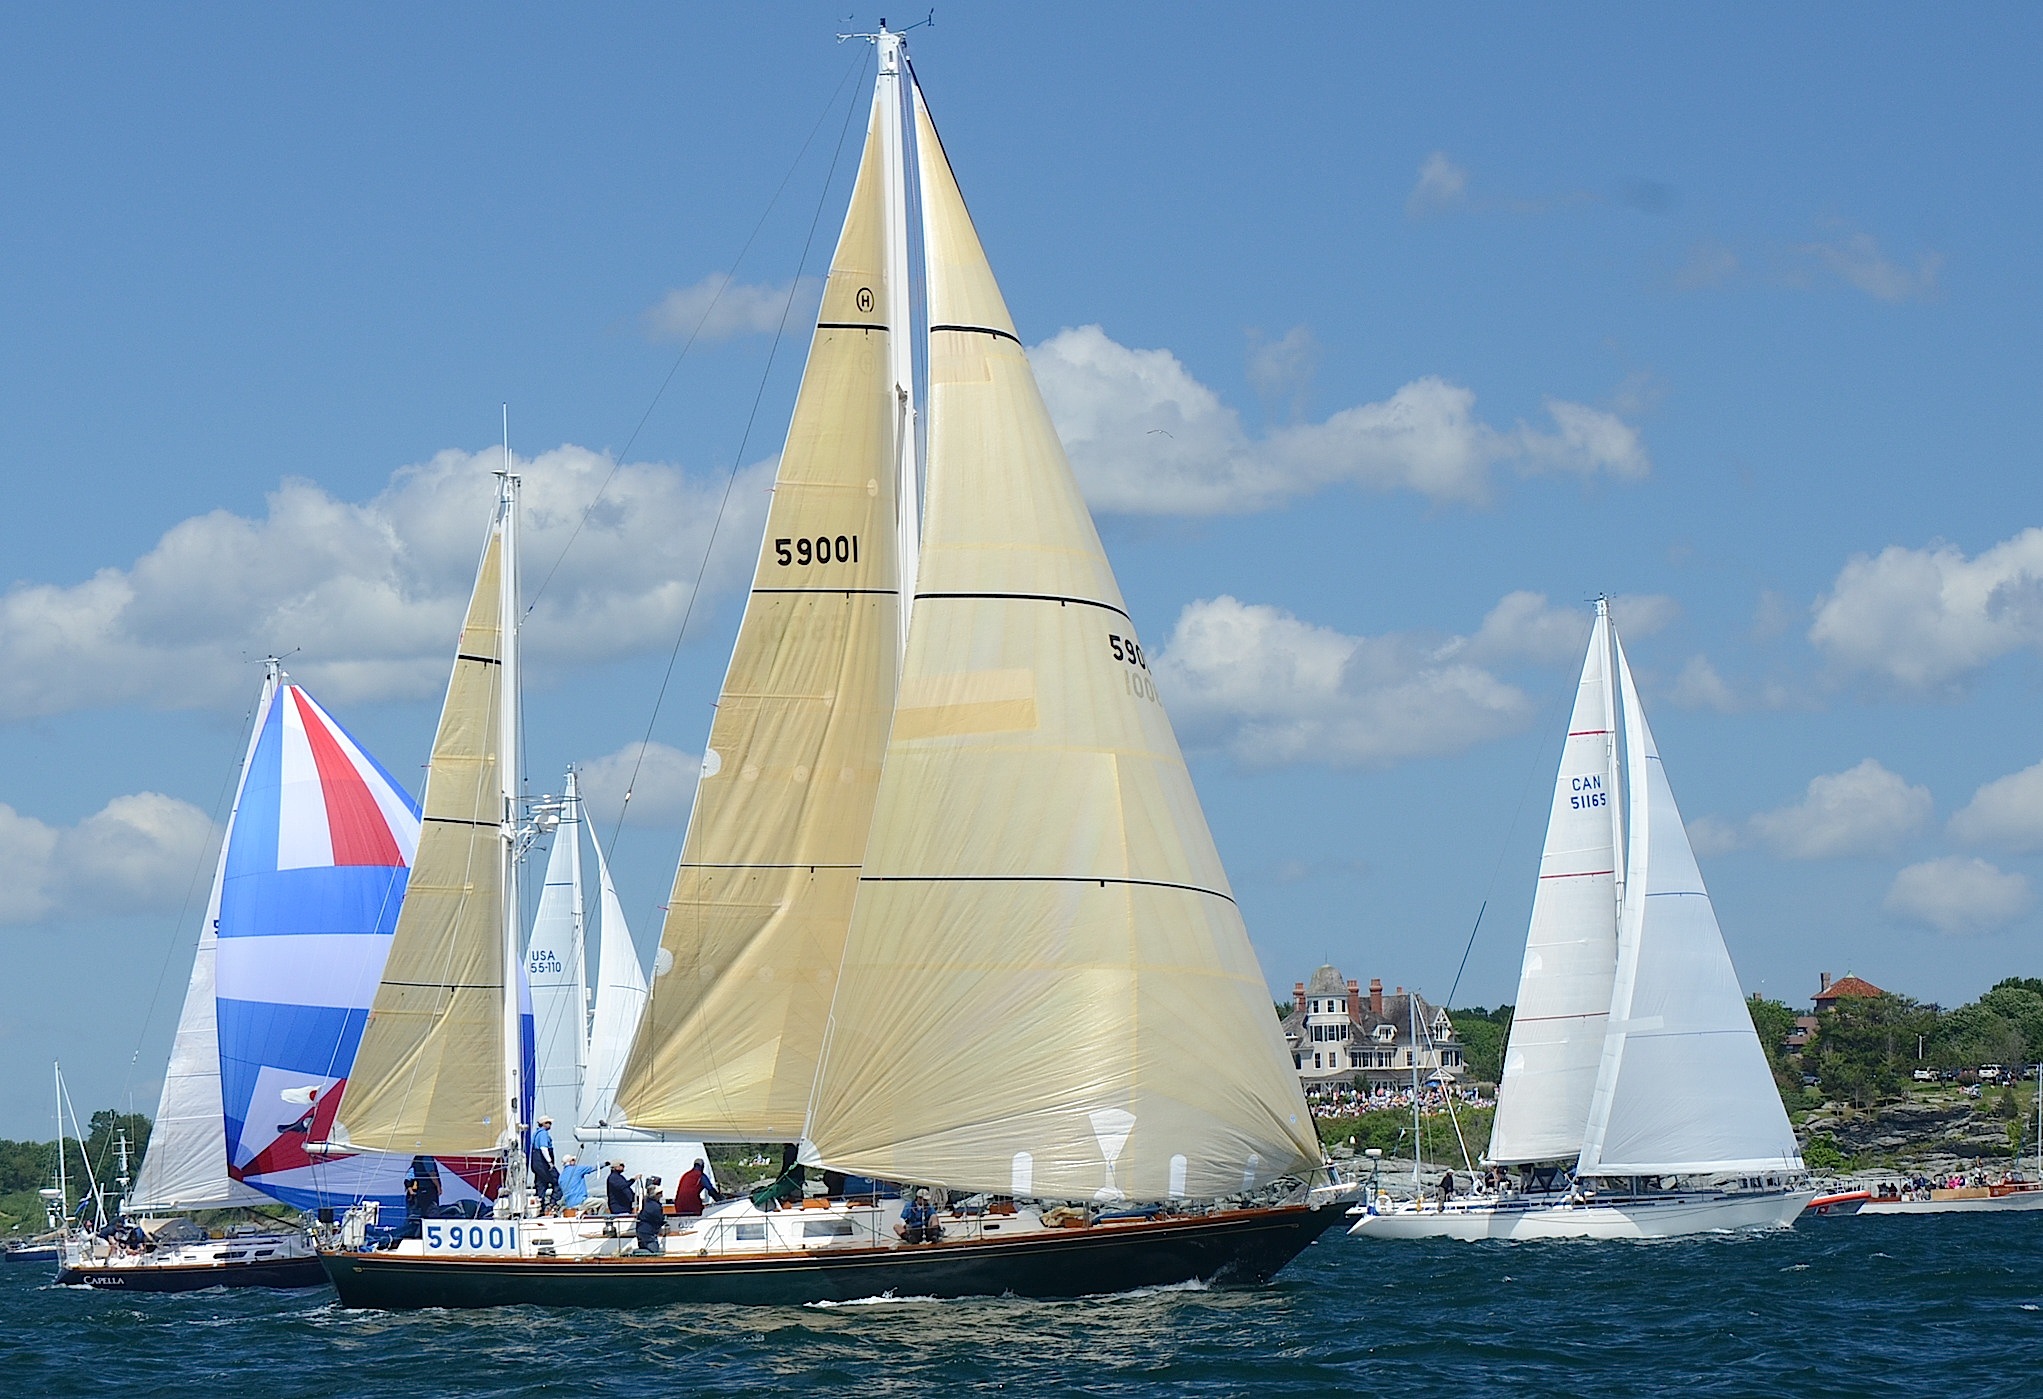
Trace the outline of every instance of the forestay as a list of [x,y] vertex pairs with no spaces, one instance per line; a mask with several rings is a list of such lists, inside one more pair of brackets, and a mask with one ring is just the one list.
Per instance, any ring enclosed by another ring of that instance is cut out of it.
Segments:
[[918,91],[915,112],[930,325],[927,502],[918,581],[896,715],[807,1134],[823,1162],[875,1176],[1034,1196],[1215,1197],[1318,1165],[1320,1149],[1260,971],[1117,586]]
[[585,1071],[587,1012],[585,918],[580,850],[583,815],[576,774],[570,769],[566,778],[539,900],[525,954],[525,965],[532,1006],[535,1055],[534,1121],[550,1117],[561,1129],[576,1121]]
[[1579,1175],[1611,1177],[1700,1173],[1800,1172],[1803,1168],[1793,1133],[1759,1041],[1620,646],[1614,648],[1625,741],[1629,812],[1627,885],[1610,1022]]
[[893,701],[898,661],[897,474],[904,410],[889,373],[889,295],[883,195],[883,86],[875,104],[849,210],[828,276],[818,323],[779,468],[754,581],[713,723],[695,804],[661,935],[665,955],[615,1100],[635,1127],[687,1131],[710,1139],[787,1140],[800,1134],[854,898]]

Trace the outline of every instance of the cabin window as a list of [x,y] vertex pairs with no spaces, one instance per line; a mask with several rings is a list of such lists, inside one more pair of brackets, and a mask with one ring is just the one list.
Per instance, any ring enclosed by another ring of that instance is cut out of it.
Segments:
[[846,1219],[820,1219],[804,1221],[803,1238],[820,1238],[851,1237],[854,1231],[851,1222]]
[[766,1224],[761,1223],[742,1223],[735,1226],[735,1237],[741,1241],[763,1241],[766,1236]]

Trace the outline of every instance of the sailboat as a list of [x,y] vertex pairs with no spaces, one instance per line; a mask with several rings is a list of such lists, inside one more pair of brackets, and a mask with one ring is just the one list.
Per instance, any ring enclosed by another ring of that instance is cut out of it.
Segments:
[[[533,808],[539,827],[552,830],[552,843],[524,960],[532,1005],[535,1066],[534,1121],[553,1121],[559,1153],[572,1149],[585,1162],[621,1162],[628,1176],[677,1179],[706,1153],[700,1140],[635,1129],[616,1106],[615,1091],[647,997],[647,981],[602,850],[588,823],[577,772],[569,768],[559,799],[544,799]],[[592,1013],[588,980],[588,929],[581,850],[585,834],[595,855],[598,891],[596,994]]]
[[[649,1254],[605,1221],[518,1218],[426,1230],[393,1249],[336,1248],[323,1255],[345,1305],[803,1303],[874,1296],[1079,1295],[1198,1280],[1265,1281],[1345,1215],[1341,1187],[1313,1185],[1324,1159],[1262,976],[1132,624],[898,36],[880,27],[878,77],[859,168],[778,472],[751,592],[716,710],[646,1006],[615,1094],[633,1126],[715,1140],[792,1142],[826,1187],[777,1209],[739,1198],[684,1220]],[[885,1181],[937,1189],[950,1198],[938,1241],[907,1243]],[[396,1095],[427,1096],[417,1057],[393,1057],[373,1108],[376,1140],[392,1143]],[[425,1112],[403,1120],[408,1139],[461,1150],[488,1124]],[[928,418],[917,422],[916,348],[928,363]],[[434,836],[436,766],[413,898]],[[488,1069],[493,1107],[510,1108],[502,1069]],[[386,999],[380,992],[362,1052],[370,1059]],[[914,318],[910,284],[926,287],[926,316]],[[438,1055],[440,1078],[476,1067]],[[362,1106],[342,1105],[358,1141]]]
[[127,1290],[177,1290],[216,1286],[319,1286],[324,1280],[309,1235],[271,1222],[241,1225],[214,1239],[189,1221],[192,1211],[288,1205],[307,1211],[375,1196],[398,1204],[408,1159],[368,1156],[310,1157],[303,1148],[350,1069],[363,1011],[380,975],[419,829],[416,807],[398,782],[272,657],[266,668],[147,1150],[122,1212],[139,1217],[152,1246],[141,1252],[116,1252],[101,1239],[77,1242],[62,1279]]
[[1796,1142],[1740,988],[1605,600],[1600,598],[1557,778],[1486,1162],[1518,1177],[1515,1187],[1441,1202],[1365,1200],[1351,1232],[1368,1237],[1494,1239],[1558,1237],[1637,1238],[1787,1226],[1813,1198]]

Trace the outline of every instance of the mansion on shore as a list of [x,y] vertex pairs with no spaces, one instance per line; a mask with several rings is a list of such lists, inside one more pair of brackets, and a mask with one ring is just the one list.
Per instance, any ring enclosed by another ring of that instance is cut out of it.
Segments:
[[1365,998],[1358,980],[1345,980],[1333,965],[1321,966],[1308,981],[1295,983],[1292,1011],[1280,1024],[1302,1084],[1361,1084],[1368,1089],[1410,1087],[1415,1065],[1420,1083],[1459,1078],[1464,1066],[1462,1050],[1446,1010],[1401,987],[1386,996],[1381,978],[1372,978]]

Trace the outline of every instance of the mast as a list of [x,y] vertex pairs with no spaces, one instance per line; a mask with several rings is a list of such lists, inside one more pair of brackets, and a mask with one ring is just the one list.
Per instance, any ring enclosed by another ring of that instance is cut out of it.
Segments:
[[503,969],[501,1039],[507,1111],[501,1143],[506,1153],[506,1176],[513,1216],[524,1213],[526,1186],[522,1144],[528,1125],[522,1120],[525,1094],[520,1007],[521,907],[518,872],[521,840],[518,706],[520,603],[518,582],[517,505],[520,478],[513,472],[508,436],[508,405],[504,409],[504,443],[498,507],[502,523],[502,564],[499,572],[502,670],[498,693],[499,749],[497,768],[500,782],[501,810],[501,924]]
[[888,367],[895,407],[897,550],[900,610],[897,661],[904,660],[916,586],[920,531],[918,487],[917,424],[913,367],[915,338],[912,334],[907,173],[906,94],[901,80],[907,63],[903,36],[887,30],[883,20],[876,35],[869,36],[877,48],[879,67],[876,107],[882,114],[880,133],[882,161],[887,318],[894,331],[888,338]]
[[1411,1081],[1414,1152],[1414,1187],[1423,1187],[1423,1145],[1420,1098],[1418,1041],[1416,1011],[1417,989],[1408,996],[1408,1032],[1410,1047],[1408,1051],[1411,1062]]
[[53,1078],[56,1110],[57,1184],[62,1197],[66,1234],[69,1230],[71,1203],[68,1198],[68,1177],[63,1126],[63,1092],[60,1063],[53,1060]]
[[1603,688],[1608,731],[1606,737],[1608,806],[1611,819],[1615,902],[1618,919],[1622,920],[1627,879],[1628,857],[1625,829],[1625,788],[1621,785],[1619,751],[1622,706],[1618,703],[1616,691],[1615,636],[1607,595],[1599,595],[1596,601],[1597,630],[1603,654]]

